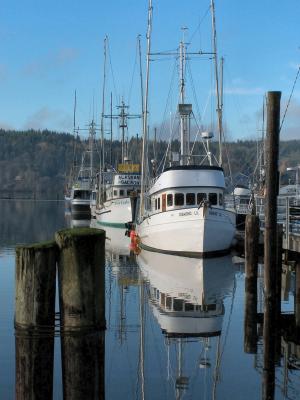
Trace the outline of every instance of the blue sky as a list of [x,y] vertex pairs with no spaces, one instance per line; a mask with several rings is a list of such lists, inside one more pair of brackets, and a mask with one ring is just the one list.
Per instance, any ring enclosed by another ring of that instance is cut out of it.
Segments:
[[[2,0],[0,18],[0,126],[17,129],[32,128],[41,129],[46,128],[61,131],[72,132],[74,90],[77,90],[78,101],[77,124],[81,126],[88,124],[94,112],[95,118],[99,123],[103,69],[103,42],[105,35],[109,35],[111,61],[114,78],[113,82],[111,68],[108,68],[107,91],[106,102],[109,107],[110,90],[113,92],[114,105],[123,98],[127,103],[130,99],[130,113],[140,113],[140,98],[138,70],[136,63],[136,37],[141,34],[144,61],[148,0],[111,0],[61,1]],[[233,140],[258,137],[261,124],[261,109],[264,93],[269,90],[282,90],[282,114],[300,63],[300,0],[255,0],[249,1],[227,0],[216,0],[216,13],[219,56],[225,57],[224,78],[224,115],[227,137]],[[154,9],[152,47],[154,51],[176,49],[181,38],[181,26],[189,27],[186,36],[190,50],[211,50],[209,0],[153,0]],[[159,135],[166,137],[169,133],[170,121],[175,112],[178,92],[176,63],[174,59],[166,58],[152,62],[150,90],[150,127],[159,126]],[[211,98],[212,86],[211,61],[195,59],[190,62],[197,102],[205,126],[213,122],[214,106]],[[298,81],[282,133],[282,139],[300,137],[300,81]],[[134,135],[141,132],[141,122],[131,120],[129,132]],[[187,83],[187,101],[195,103],[192,84]],[[171,85],[172,71],[176,71]]]

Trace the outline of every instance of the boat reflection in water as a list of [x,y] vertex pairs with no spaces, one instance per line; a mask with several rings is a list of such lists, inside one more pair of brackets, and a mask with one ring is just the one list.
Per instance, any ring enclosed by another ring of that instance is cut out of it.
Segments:
[[[214,358],[214,367],[211,379],[211,386],[214,393],[218,381],[222,350],[221,337],[225,309],[223,301],[225,297],[232,295],[234,288],[235,270],[230,256],[211,259],[195,259],[143,251],[138,257],[138,263],[147,286],[152,311],[166,339],[168,355],[168,380],[172,370],[177,372],[174,378],[176,399],[180,399],[184,392],[188,391],[192,366],[192,359],[196,357],[196,368],[208,368],[212,366],[211,358]],[[213,346],[216,348],[216,355],[211,355]],[[187,356],[189,361],[188,366],[184,356]],[[212,340],[216,341],[215,346],[211,345]],[[173,361],[177,366],[171,365]]]

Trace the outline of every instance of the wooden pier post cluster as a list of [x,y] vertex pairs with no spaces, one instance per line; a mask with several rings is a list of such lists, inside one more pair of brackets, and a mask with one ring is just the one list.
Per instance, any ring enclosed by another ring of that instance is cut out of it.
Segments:
[[[265,147],[266,155],[265,198],[264,256],[264,302],[263,325],[264,361],[263,372],[263,399],[271,399],[274,394],[275,386],[275,362],[280,356],[280,344],[278,340],[280,336],[281,294],[282,254],[282,226],[277,225],[277,215],[278,175],[278,164],[280,121],[280,106],[281,92],[274,92],[267,93],[267,131]],[[261,320],[257,312],[257,281],[259,222],[258,217],[251,215],[246,218],[245,252],[245,270],[246,274],[245,281],[245,288],[246,298],[245,305],[244,342],[245,352],[252,353],[257,353],[257,323]]]
[[58,270],[61,346],[64,399],[104,398],[104,345],[105,309],[105,231],[87,228],[61,230],[56,233],[54,241],[28,246],[24,246],[16,248],[16,293],[15,316],[16,344],[16,400],[53,399],[53,374],[55,323],[55,302],[56,270]]

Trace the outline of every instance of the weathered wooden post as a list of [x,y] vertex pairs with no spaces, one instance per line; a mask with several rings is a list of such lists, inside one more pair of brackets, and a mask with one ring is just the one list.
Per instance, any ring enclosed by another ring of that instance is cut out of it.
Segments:
[[54,341],[55,309],[55,288],[57,248],[55,242],[46,242],[29,246],[17,247],[16,252],[16,272],[15,307],[16,349],[16,400],[52,399],[53,383]]
[[277,333],[275,346],[276,350],[276,360],[279,361],[281,356],[281,334],[280,336],[281,328],[281,300],[282,278],[282,263],[283,241],[283,228],[282,224],[277,224],[277,258],[275,274],[275,292],[276,290],[275,297],[276,301],[275,306],[275,328]]
[[295,289],[295,306],[294,304],[295,312],[295,321],[296,329],[299,336],[300,332],[300,263],[298,262],[295,267],[296,276]]
[[60,231],[55,234],[56,241],[60,249],[58,268],[61,322],[61,345],[64,400],[77,400],[85,398],[94,399],[104,399],[104,339],[105,319],[105,232],[97,229],[85,228],[69,229]]
[[268,92],[267,99],[267,116],[266,171],[266,191],[265,206],[264,271],[264,282],[265,290],[263,340],[264,340],[264,380],[266,384],[263,385],[263,399],[270,399],[274,395],[275,381],[275,346],[276,324],[276,283],[277,247],[277,205],[278,183],[278,160],[279,138],[280,116],[280,104],[281,92]]
[[94,330],[105,329],[105,231],[89,228],[76,228],[74,229],[67,229],[56,232],[55,238],[59,248],[58,273],[60,305],[61,321],[61,326],[63,330],[89,329]]
[[245,236],[245,292],[246,296],[245,301],[244,337],[244,348],[245,352],[255,354],[257,351],[257,282],[258,260],[259,230],[259,217],[255,215],[246,215]]

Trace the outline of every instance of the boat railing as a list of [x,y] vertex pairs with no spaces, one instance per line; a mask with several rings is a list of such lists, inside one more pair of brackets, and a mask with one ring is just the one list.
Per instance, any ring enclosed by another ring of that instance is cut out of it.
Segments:
[[[300,236],[300,199],[296,196],[277,196],[277,223],[283,225],[283,229],[286,237],[288,239],[289,234],[298,235]],[[265,196],[255,196],[256,206],[256,212],[259,217],[260,221],[260,227],[263,231],[265,227],[265,211],[264,207],[265,203]]]

